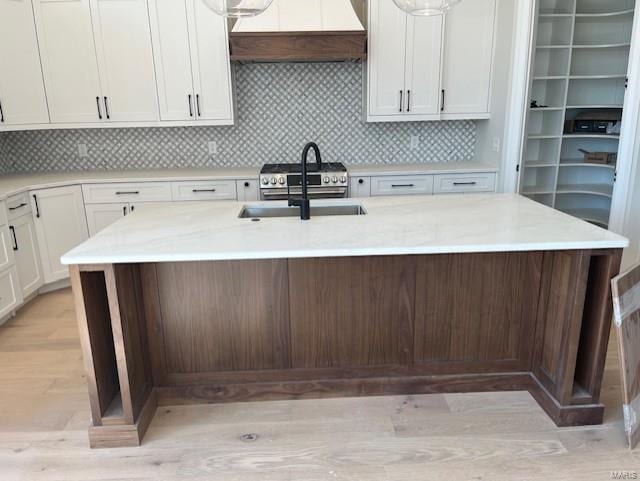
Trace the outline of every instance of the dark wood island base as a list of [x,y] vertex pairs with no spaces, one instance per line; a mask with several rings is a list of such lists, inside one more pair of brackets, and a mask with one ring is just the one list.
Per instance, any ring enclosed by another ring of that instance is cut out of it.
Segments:
[[599,399],[611,321],[610,280],[619,272],[622,250],[595,250],[391,256],[93,265],[74,265],[70,267],[89,389],[93,425],[89,429],[91,447],[139,446],[158,405],[350,396],[528,390],[559,427],[602,423],[604,408]]

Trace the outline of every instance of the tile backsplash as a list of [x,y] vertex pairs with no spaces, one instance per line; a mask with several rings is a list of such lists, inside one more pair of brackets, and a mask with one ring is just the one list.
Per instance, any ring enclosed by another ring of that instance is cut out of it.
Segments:
[[[259,166],[266,162],[298,162],[301,149],[307,141],[316,141],[322,149],[324,160],[351,163],[389,163],[467,161],[473,159],[476,139],[476,126],[474,121],[414,122],[406,123],[364,123],[362,109],[362,65],[355,63],[282,63],[235,65],[237,109],[236,125],[225,127],[191,127],[25,131],[0,133],[0,173],[88,170]],[[78,156],[78,143],[87,144],[88,156]],[[217,146],[217,153],[209,156],[207,144],[213,141]],[[417,148],[411,148],[411,136],[418,136]]]

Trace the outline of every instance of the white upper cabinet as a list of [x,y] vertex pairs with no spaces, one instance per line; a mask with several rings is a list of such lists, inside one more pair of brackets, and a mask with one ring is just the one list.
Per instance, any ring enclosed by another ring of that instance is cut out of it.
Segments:
[[156,72],[161,119],[173,121],[194,119],[193,102],[194,94],[186,4],[185,0],[150,0],[149,6]]
[[206,7],[202,0],[150,0],[149,6],[158,84],[158,93],[162,120],[195,120],[215,121],[222,124],[229,124],[233,123],[230,65],[226,21]]
[[370,0],[369,9],[369,44],[368,67],[368,113],[370,117],[383,116],[400,116],[404,113],[405,56],[407,37],[407,14],[403,12],[390,0]]
[[440,108],[440,97],[439,93],[440,77],[440,65],[442,34],[442,17],[435,16],[425,17],[409,16],[407,26],[406,72],[405,85],[406,97],[405,112],[409,115],[437,115]]
[[496,14],[496,0],[473,0],[463,2],[450,10],[445,16],[445,24],[443,72],[443,85],[444,95],[443,114],[489,114],[494,38],[494,26]]
[[77,123],[84,124],[114,122],[137,122],[158,120],[158,114],[153,57],[146,0],[34,0],[35,17],[41,48],[42,63],[52,123]]
[[189,16],[190,41],[196,99],[196,114],[199,119],[210,120],[232,120],[231,81],[230,71],[229,46],[226,19],[216,14],[200,0],[187,0]]
[[43,123],[49,122],[49,118],[40,61],[40,57],[34,22],[31,0],[0,0],[0,130],[4,126]]
[[147,0],[91,0],[91,10],[98,63],[101,81],[104,113],[107,119],[115,122],[122,121],[152,121],[158,119],[158,109],[155,82],[155,75],[147,4]]
[[50,115],[52,123],[92,123],[101,122],[101,88],[96,57],[89,0],[33,0],[34,9]]
[[404,121],[477,118],[488,118],[493,62],[493,50],[496,8],[496,0],[467,0],[457,5],[444,15],[425,17],[413,16],[403,13],[391,0],[369,0],[369,33],[367,100],[367,121]]

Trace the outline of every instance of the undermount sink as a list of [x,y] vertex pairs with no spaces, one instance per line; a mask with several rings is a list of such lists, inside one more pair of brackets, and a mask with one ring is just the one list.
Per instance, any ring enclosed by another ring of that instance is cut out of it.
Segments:
[[[300,215],[300,210],[298,207],[278,206],[251,206],[245,205],[240,212],[239,218],[255,219],[266,218],[291,217],[296,217]],[[361,205],[355,204],[351,205],[311,206],[311,217],[318,216],[351,216],[366,215],[366,212]]]

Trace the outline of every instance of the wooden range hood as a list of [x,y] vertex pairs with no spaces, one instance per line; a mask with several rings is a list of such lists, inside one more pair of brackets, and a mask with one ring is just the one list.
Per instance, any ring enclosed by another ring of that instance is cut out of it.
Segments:
[[351,0],[274,0],[270,7],[263,13],[255,17],[239,19],[234,26],[230,34],[231,60],[267,62],[282,61],[328,61],[361,60],[366,58],[367,38],[366,32],[352,5]]

